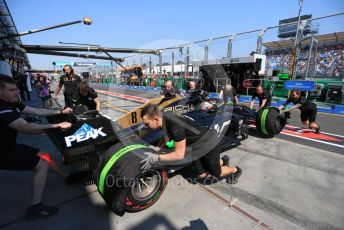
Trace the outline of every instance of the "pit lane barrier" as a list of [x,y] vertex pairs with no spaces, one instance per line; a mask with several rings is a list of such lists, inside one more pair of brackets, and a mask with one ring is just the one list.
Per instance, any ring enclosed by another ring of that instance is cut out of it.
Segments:
[[[106,84],[96,83],[92,83],[89,85],[93,86],[116,88],[129,89],[140,90],[156,92],[160,92],[160,88],[151,87],[147,86],[136,86],[126,85]],[[328,107],[325,107],[317,105],[318,112],[333,114],[335,114],[344,115],[344,105],[341,105],[333,104]],[[240,103],[246,103],[251,101],[251,96],[241,95],[239,95],[238,99]],[[277,107],[283,104],[286,100],[281,99],[277,99],[277,101],[272,101],[270,105],[275,106]],[[219,94],[220,93],[210,93],[210,98],[218,98]],[[258,103],[258,99],[256,99],[255,102]],[[184,92],[185,94],[185,90],[180,90]]]

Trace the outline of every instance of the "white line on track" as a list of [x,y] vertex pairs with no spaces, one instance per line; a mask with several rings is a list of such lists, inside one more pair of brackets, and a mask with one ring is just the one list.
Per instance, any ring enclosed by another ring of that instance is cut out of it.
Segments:
[[[330,145],[341,148],[344,148],[344,145],[341,145],[329,142],[319,140],[306,137],[304,137],[288,133],[287,133],[283,131],[280,133],[282,134],[294,137],[303,139],[312,141],[325,144]],[[250,127],[254,127],[254,128],[257,126],[253,125],[249,125]],[[291,126],[291,127],[300,128],[300,127]],[[332,135],[334,136],[336,135],[330,134],[328,135]],[[325,134],[327,133],[321,132]]]
[[316,142],[325,144],[335,146],[340,148],[344,148],[344,145],[341,145],[328,142],[314,139],[309,138],[295,135],[287,133],[286,133],[282,131],[281,133],[285,135],[287,135],[299,138],[308,140]]
[[[333,136],[335,136],[339,137],[344,138],[344,136],[336,134],[329,133],[325,132],[321,132],[321,133]],[[302,130],[313,131],[315,131],[310,129],[298,127],[290,125],[286,125],[286,126],[294,128],[301,128]]]

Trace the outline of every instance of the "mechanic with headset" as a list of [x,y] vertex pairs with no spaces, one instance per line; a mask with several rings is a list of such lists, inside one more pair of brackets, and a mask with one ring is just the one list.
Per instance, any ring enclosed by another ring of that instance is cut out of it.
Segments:
[[10,70],[4,72],[4,68],[10,69],[10,66],[4,62],[0,62],[0,68],[0,130],[1,128],[0,137],[0,170],[23,171],[28,171],[32,170],[34,172],[33,181],[33,186],[31,205],[26,212],[26,220],[31,221],[40,218],[50,217],[58,212],[58,208],[52,207],[48,207],[42,204],[42,197],[48,173],[49,168],[65,178],[67,184],[74,183],[77,175],[72,173],[69,173],[62,169],[53,159],[49,153],[42,153],[39,149],[22,144],[17,143],[16,139],[18,132],[28,134],[42,134],[47,129],[54,128],[67,129],[71,127],[71,123],[65,122],[54,124],[39,124],[26,122],[21,116],[21,114],[37,115],[42,116],[50,116],[60,114],[68,114],[72,111],[69,107],[63,110],[52,110],[30,107],[20,103],[17,94],[17,90],[16,81],[12,78]]
[[141,112],[141,116],[144,123],[149,129],[162,129],[163,134],[159,145],[157,146],[161,147],[172,141],[174,142],[174,149],[165,154],[156,154],[149,152],[145,152],[146,158],[141,161],[143,170],[147,170],[156,164],[171,165],[180,165],[192,162],[196,171],[198,178],[203,180],[209,178],[212,176],[218,179],[225,178],[228,183],[235,184],[243,171],[238,167],[229,167],[229,157],[220,159],[219,140],[217,132],[213,129],[209,129],[208,127],[201,125],[192,119],[186,116],[178,116],[171,112],[166,112],[162,113],[157,105],[147,105]]
[[74,71],[71,66],[72,65],[66,64],[63,69],[63,71],[65,74],[60,77],[60,80],[55,93],[54,98],[56,100],[59,93],[63,85],[64,87],[64,93],[65,107],[72,107],[73,105],[73,101],[72,103],[74,93],[75,93],[78,87],[78,85],[81,80],[80,76],[74,74]]

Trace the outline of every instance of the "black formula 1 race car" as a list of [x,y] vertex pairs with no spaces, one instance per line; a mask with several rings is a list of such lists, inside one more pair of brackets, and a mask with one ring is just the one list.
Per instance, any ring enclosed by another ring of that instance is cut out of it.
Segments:
[[[64,121],[73,122],[73,127],[66,131],[55,129],[47,130],[48,135],[61,153],[64,161],[72,166],[76,172],[80,172],[85,176],[88,183],[95,183],[101,195],[115,214],[122,215],[125,211],[132,212],[137,212],[152,206],[162,194],[168,182],[168,172],[188,165],[177,166],[159,166],[147,171],[142,171],[140,162],[147,151],[156,153],[155,147],[151,147],[161,139],[161,131],[157,130],[153,131],[145,128],[139,113],[146,104],[157,104],[163,110],[186,115],[190,117],[200,124],[216,131],[220,140],[220,147],[221,151],[240,144],[241,140],[247,138],[247,126],[245,122],[245,110],[223,106],[218,106],[215,102],[210,108],[203,110],[200,103],[191,98],[175,98],[156,98],[119,118],[116,122],[112,122],[108,117],[98,114],[94,111],[83,112],[78,107],[74,108],[74,115],[58,115],[48,118],[49,123],[58,123]],[[269,129],[268,122],[264,126]],[[265,116],[269,116],[270,111]]]
[[[139,211],[149,207],[155,203],[162,194],[167,184],[169,170],[174,170],[187,165],[177,166],[162,166],[146,171],[142,171],[140,162],[146,151],[156,153],[155,149],[151,147],[161,139],[161,130],[150,130],[144,127],[140,117],[140,112],[145,104],[120,118],[116,122],[112,122],[108,117],[98,114],[94,111],[81,112],[79,108],[74,108],[74,114],[79,113],[79,115],[58,115],[48,118],[49,123],[55,123],[66,121],[73,123],[73,127],[66,131],[55,129],[47,130],[48,135],[61,153],[65,162],[70,164],[75,170],[89,176],[85,179],[96,184],[101,195],[115,213],[122,214],[126,211],[133,212]],[[159,104],[162,110],[186,114],[191,117],[200,124],[212,129],[216,130],[221,141],[220,146],[222,151],[239,144],[241,139],[247,138],[247,130],[243,121],[234,116],[231,109],[225,107],[215,108],[205,111],[198,109],[197,105],[192,103],[190,98],[176,98],[165,99],[156,98],[146,104]]]

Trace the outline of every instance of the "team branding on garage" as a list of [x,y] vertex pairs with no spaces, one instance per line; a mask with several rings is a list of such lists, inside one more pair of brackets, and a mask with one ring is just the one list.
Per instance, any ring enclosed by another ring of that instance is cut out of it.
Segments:
[[65,137],[65,142],[67,147],[68,147],[72,146],[72,142],[76,141],[77,143],[85,141],[91,139],[89,138],[95,139],[99,137],[97,136],[101,136],[103,137],[108,136],[102,131],[103,127],[98,128],[96,129],[85,123],[72,135]]

